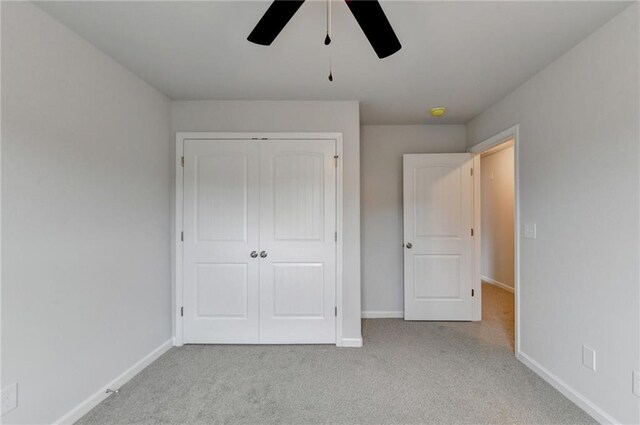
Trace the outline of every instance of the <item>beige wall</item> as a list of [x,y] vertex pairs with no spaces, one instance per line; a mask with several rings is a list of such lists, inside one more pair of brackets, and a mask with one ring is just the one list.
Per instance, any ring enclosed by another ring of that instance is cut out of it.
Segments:
[[[639,4],[635,3],[513,92],[466,125],[469,147],[519,123],[518,155],[520,223],[537,223],[537,239],[520,239],[520,354],[544,368],[574,394],[574,400],[583,400],[582,406],[605,422],[640,424],[640,399],[631,393],[632,370],[640,371],[640,289],[638,260],[640,256],[640,184],[640,97],[640,51]],[[582,365],[581,353],[583,344],[596,350],[598,371],[594,372]]]
[[362,256],[363,266],[362,309],[365,315],[403,316],[403,255],[402,155],[413,153],[448,153],[465,152],[465,127],[461,125],[384,125],[384,126],[362,126],[361,160],[362,172]]
[[513,289],[514,285],[514,149],[512,144],[510,146],[481,157],[481,234],[482,276],[492,283]]
[[39,424],[54,422],[171,338],[170,261],[171,162],[170,103],[167,98],[29,2],[2,2],[2,366],[2,387],[18,382],[18,408],[1,417],[4,424]]
[[339,132],[343,134],[343,299],[343,338],[345,343],[351,343],[361,338],[360,306],[361,281],[360,272],[360,144],[359,103],[354,101],[331,102],[327,101],[173,101],[171,107],[172,113],[171,122],[173,132],[185,131],[244,132]]

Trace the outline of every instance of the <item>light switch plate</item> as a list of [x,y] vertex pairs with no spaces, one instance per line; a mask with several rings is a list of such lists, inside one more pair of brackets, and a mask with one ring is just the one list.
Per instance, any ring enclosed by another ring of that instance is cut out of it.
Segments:
[[524,237],[528,239],[536,239],[536,234],[537,232],[536,227],[536,223],[525,223],[524,226]]
[[638,397],[640,397],[640,372],[636,371],[633,371],[633,394],[637,396]]
[[596,351],[591,348],[583,345],[582,350],[582,361],[584,366],[594,371],[596,371]]
[[1,394],[1,401],[0,410],[1,416],[17,407],[17,383],[14,383],[2,389]]

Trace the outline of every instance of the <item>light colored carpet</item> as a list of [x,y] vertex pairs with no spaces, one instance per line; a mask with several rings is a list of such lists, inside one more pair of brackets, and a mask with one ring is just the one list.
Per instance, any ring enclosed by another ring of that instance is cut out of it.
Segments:
[[122,387],[119,394],[111,396],[80,420],[78,424],[320,424],[574,424],[595,423],[591,418],[513,357],[513,296],[491,285],[483,285],[484,322],[478,323],[432,322],[405,322],[399,319],[375,319],[363,321],[364,348],[358,349],[342,349],[331,346],[217,346],[195,345],[172,349]]

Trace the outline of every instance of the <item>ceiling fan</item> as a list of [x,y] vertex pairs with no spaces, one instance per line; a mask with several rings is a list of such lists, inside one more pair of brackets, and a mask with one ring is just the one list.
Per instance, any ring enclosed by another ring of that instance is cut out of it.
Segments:
[[[400,50],[401,45],[382,8],[377,0],[344,0],[372,46],[379,58],[385,58]],[[256,26],[248,37],[248,41],[262,45],[270,45],[306,0],[274,0]]]

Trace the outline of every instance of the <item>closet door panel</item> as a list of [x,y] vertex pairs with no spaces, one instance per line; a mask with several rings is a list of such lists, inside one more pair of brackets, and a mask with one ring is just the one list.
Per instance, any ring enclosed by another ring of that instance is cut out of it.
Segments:
[[260,249],[262,254],[260,268],[260,340],[264,343],[335,343],[336,225],[336,193],[335,140],[269,140],[260,142]]
[[184,342],[189,343],[259,343],[259,257],[251,258],[251,252],[259,250],[259,149],[257,141],[186,140],[185,144],[184,183],[184,276]]

